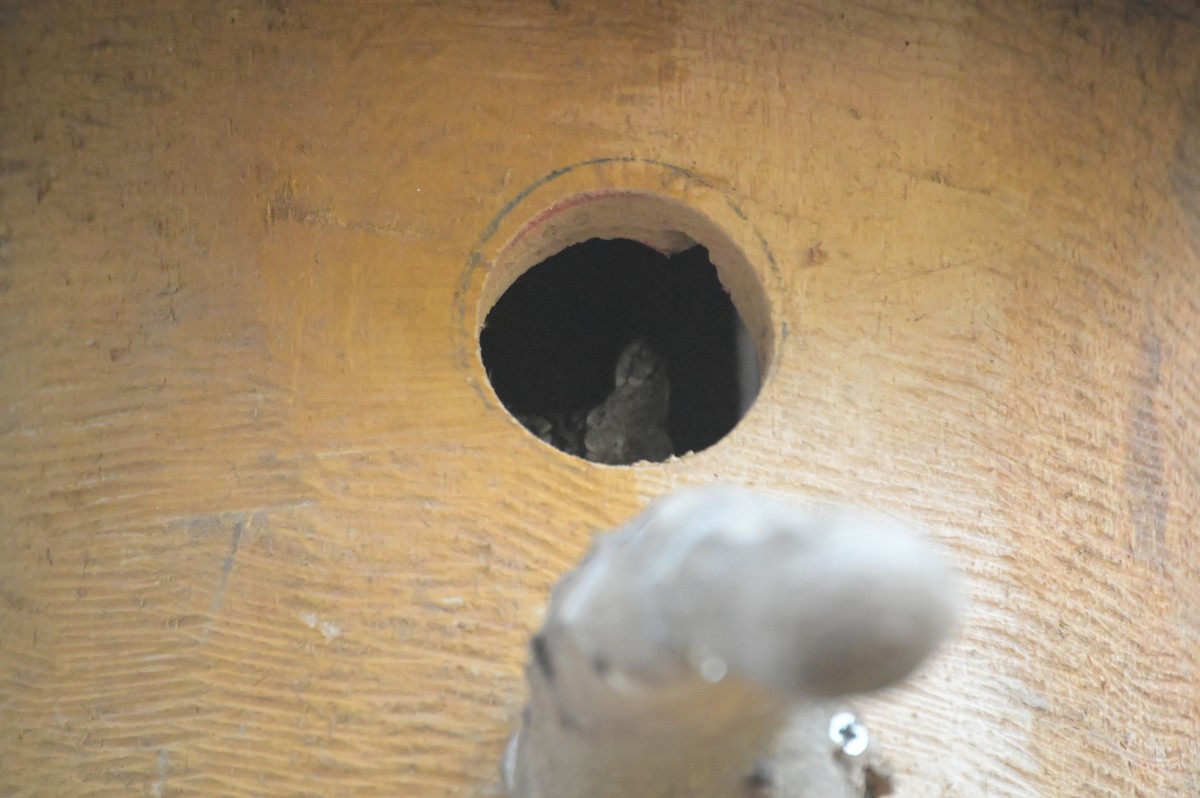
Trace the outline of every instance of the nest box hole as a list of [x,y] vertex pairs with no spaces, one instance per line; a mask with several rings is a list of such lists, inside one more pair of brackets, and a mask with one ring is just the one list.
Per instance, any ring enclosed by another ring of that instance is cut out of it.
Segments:
[[619,465],[642,461],[656,462],[708,448],[728,434],[748,410],[760,388],[761,372],[754,342],[703,246],[695,245],[668,256],[634,240],[592,238],[559,251],[520,274],[488,310],[480,337],[482,359],[489,379],[500,401],[529,432],[562,451],[591,461]]

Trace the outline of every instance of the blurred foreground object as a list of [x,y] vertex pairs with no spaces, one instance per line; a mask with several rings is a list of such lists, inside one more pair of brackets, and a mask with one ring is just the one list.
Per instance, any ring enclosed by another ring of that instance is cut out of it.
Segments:
[[[659,501],[623,527],[598,539],[587,558],[555,586],[544,628],[534,637],[528,674],[532,698],[504,761],[506,783],[513,798],[601,798],[609,796],[716,798],[764,794],[783,797],[860,795],[866,758],[851,768],[863,750],[829,743],[828,722],[812,710],[821,700],[879,689],[908,676],[953,628],[959,594],[949,562],[931,545],[894,522],[833,511],[812,512],[743,489],[711,486],[681,491]],[[776,737],[787,724],[800,727],[801,745],[773,752]]]

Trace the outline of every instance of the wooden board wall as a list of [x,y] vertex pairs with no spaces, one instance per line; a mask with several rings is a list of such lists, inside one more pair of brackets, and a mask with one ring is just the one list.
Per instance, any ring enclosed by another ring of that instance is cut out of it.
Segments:
[[[900,772],[901,796],[1200,795],[1200,20],[1191,2],[656,2],[135,2],[15,2],[0,8],[0,796],[431,796],[486,794],[523,695],[524,644],[553,581],[581,555],[594,531],[618,523],[670,487],[719,479],[897,514],[926,525],[951,546],[971,580],[973,602],[960,637],[911,685],[860,705]],[[748,418],[716,448],[669,464],[610,469],[572,460],[533,440],[494,402],[473,345],[475,313],[489,262],[521,222],[577,191],[632,188],[683,201],[721,226],[761,270],[777,346],[767,384]]]

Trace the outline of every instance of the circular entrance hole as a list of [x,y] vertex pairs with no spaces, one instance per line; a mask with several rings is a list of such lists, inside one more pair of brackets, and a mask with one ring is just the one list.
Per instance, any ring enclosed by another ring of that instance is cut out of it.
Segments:
[[637,241],[593,239],[569,247],[528,269],[500,297],[487,315],[480,339],[482,357],[490,382],[504,406],[535,436],[569,454],[596,462],[619,465],[645,460],[655,462],[711,447],[735,427],[757,395],[761,378],[756,346],[703,246],[696,245],[668,257]]
[[501,403],[533,435],[568,454],[598,463],[621,465],[642,461],[656,462],[708,448],[726,436],[748,411],[762,385],[762,363],[768,362],[774,343],[765,291],[742,251],[706,217],[671,200],[647,194],[612,194],[571,198],[544,212],[522,230],[490,266],[481,304],[480,350],[487,376]]

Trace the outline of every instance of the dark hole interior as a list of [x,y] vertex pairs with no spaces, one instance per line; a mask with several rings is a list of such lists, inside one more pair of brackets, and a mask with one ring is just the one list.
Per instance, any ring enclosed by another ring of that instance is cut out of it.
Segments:
[[[593,239],[568,248],[526,271],[498,300],[486,318],[480,341],[484,366],[500,400],[530,431],[566,452],[598,462],[620,463],[654,460],[705,449],[718,441],[736,425],[759,388],[759,370],[752,343],[704,247],[697,246],[669,257],[635,241]],[[633,365],[626,388],[617,388],[622,353],[633,353],[622,362]],[[639,448],[636,439],[649,434],[666,444]],[[661,405],[663,412],[647,412],[641,408]],[[639,376],[637,362],[649,363]],[[629,438],[629,446],[612,443]]]

